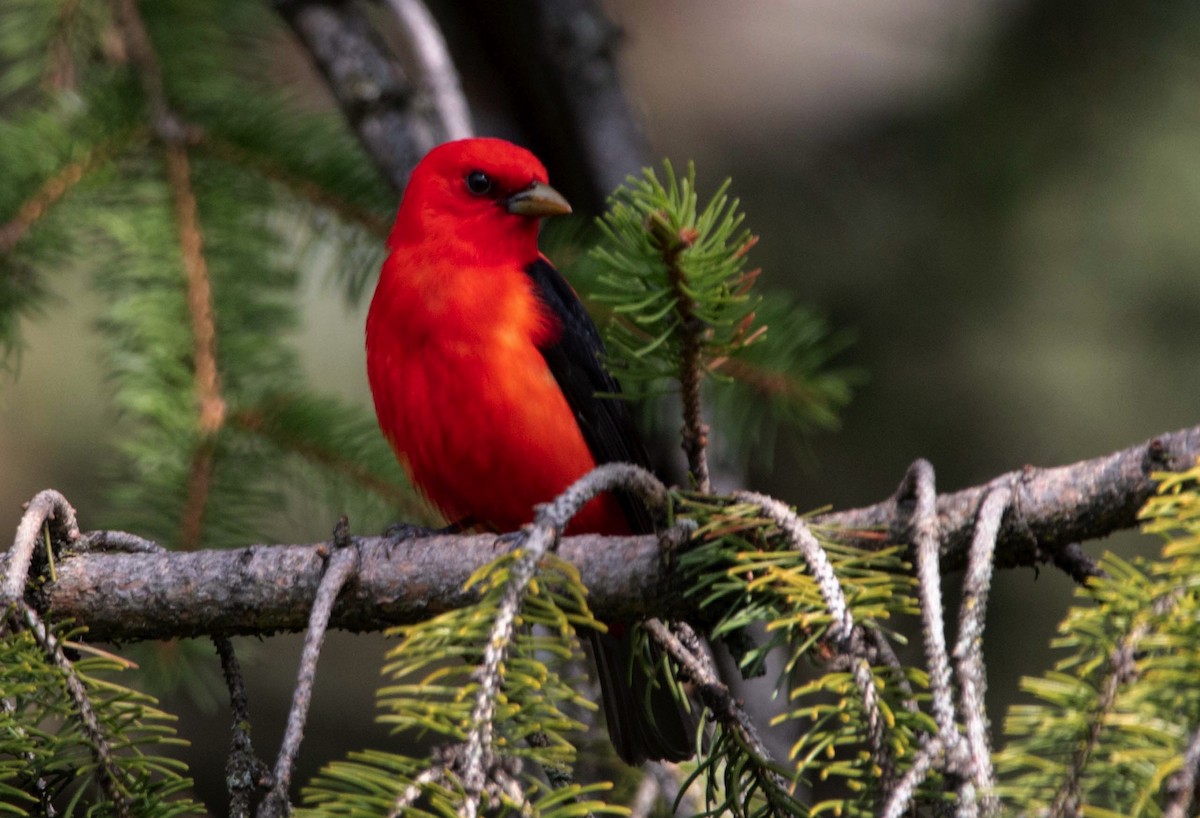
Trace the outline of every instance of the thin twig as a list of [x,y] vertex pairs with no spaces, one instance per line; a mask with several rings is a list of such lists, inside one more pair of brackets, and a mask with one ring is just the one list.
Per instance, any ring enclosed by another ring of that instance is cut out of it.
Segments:
[[396,798],[386,818],[398,818],[405,813],[415,804],[427,787],[444,779],[447,771],[445,764],[436,763],[422,772]]
[[701,400],[701,387],[703,380],[703,341],[704,323],[696,313],[697,303],[688,290],[688,279],[679,262],[680,256],[692,243],[694,236],[671,230],[669,225],[661,217],[652,217],[649,226],[650,233],[666,266],[682,337],[678,375],[683,416],[682,447],[688,459],[689,471],[697,491],[704,494],[711,493],[711,482],[707,459],[708,427],[703,423]]
[[69,544],[80,537],[75,511],[60,492],[48,489],[40,492],[29,502],[19,523],[13,543],[8,553],[8,559],[3,584],[0,588],[0,606],[6,606],[22,598],[25,591],[33,555],[38,544],[43,525],[52,520],[56,520],[56,526],[65,536]]
[[468,107],[454,63],[437,22],[421,0],[386,0],[386,4],[393,12],[410,53],[420,72],[419,82],[425,97],[436,116],[443,140],[455,140],[470,137],[474,132]]
[[927,461],[919,458],[910,467],[897,494],[914,498],[913,530],[923,635],[929,672],[933,714],[940,735],[948,742],[955,729],[950,666],[947,653],[939,568],[939,536],[933,466]]
[[601,493],[620,488],[639,496],[652,512],[664,508],[668,497],[666,487],[646,470],[630,464],[612,463],[600,466],[582,477],[551,502],[539,507],[533,524],[523,531],[520,544],[521,554],[512,567],[476,676],[479,686],[467,739],[463,764],[462,783],[467,796],[462,815],[475,818],[488,778],[488,770],[493,767],[492,740],[495,705],[503,683],[503,666],[513,639],[521,605],[539,562],[545,554],[555,546],[562,531],[579,510]]
[[994,792],[995,786],[985,702],[986,674],[982,650],[988,597],[993,571],[993,560],[996,538],[1013,493],[1007,488],[999,487],[988,494],[980,507],[966,575],[958,622],[958,635],[953,654],[960,688],[960,711],[963,717],[968,769],[983,816],[993,816],[1000,806]]
[[250,818],[253,793],[263,788],[270,773],[254,753],[251,738],[248,699],[240,666],[231,640],[225,636],[214,636],[213,640],[220,659],[224,678],[229,691],[232,721],[230,752],[226,762],[226,783],[230,796],[229,815],[233,818]]
[[1137,676],[1137,657],[1143,639],[1151,633],[1152,619],[1166,615],[1181,598],[1177,589],[1158,598],[1150,606],[1149,616],[1143,616],[1115,646],[1109,656],[1109,671],[1100,687],[1099,698],[1093,712],[1087,717],[1088,735],[1077,751],[1051,805],[1049,815],[1058,818],[1075,815],[1078,810],[1083,779],[1092,754],[1099,744],[1102,730],[1106,726],[1110,726],[1108,716],[1116,705],[1118,696],[1123,686],[1135,680]]
[[1200,771],[1200,727],[1193,731],[1179,769],[1167,782],[1166,791],[1170,798],[1162,818],[1185,818],[1192,813],[1192,806],[1195,796],[1197,776]]
[[788,788],[787,783],[771,769],[772,757],[751,719],[728,687],[721,680],[717,670],[707,655],[700,651],[689,650],[680,637],[658,619],[652,618],[642,623],[645,630],[663,649],[693,683],[700,699],[717,720],[728,730],[738,735],[747,747],[757,758],[762,768],[766,769],[779,790],[786,792]]
[[314,599],[302,653],[298,678],[283,740],[274,770],[272,789],[260,804],[257,814],[259,818],[273,818],[289,813],[288,790],[303,734],[315,679],[316,667],[334,603],[349,577],[354,573],[358,559],[357,549],[348,543],[344,516],[335,530],[335,549]]
[[74,706],[75,713],[96,765],[96,779],[118,818],[131,818],[131,807],[112,748],[102,729],[86,689],[70,660],[66,656],[59,641],[41,620],[36,611],[22,600],[13,601],[7,617],[14,626],[22,627],[30,633],[46,655],[62,674],[65,686]]
[[861,629],[856,624],[838,578],[826,553],[805,522],[790,508],[776,499],[756,493],[741,492],[734,495],[741,501],[757,505],[767,517],[773,521],[802,555],[819,588],[830,618],[829,637],[841,654],[850,658],[850,669],[864,706],[868,742],[874,759],[881,769],[881,785],[884,790],[889,786],[894,772],[894,760],[885,735],[886,722],[879,704],[877,687],[867,657],[867,645]]
[[934,768],[938,760],[944,753],[944,746],[940,737],[933,737],[921,747],[912,765],[889,792],[883,809],[880,813],[880,818],[901,818],[909,813],[916,791],[927,778]]
[[86,532],[79,537],[78,544],[80,550],[125,553],[158,554],[167,553],[166,549],[158,543],[124,531],[108,530]]

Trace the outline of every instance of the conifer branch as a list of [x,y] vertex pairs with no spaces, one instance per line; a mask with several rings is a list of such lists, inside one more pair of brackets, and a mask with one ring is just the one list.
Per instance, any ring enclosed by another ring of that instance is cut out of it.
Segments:
[[1081,784],[1092,754],[1099,744],[1102,731],[1123,687],[1135,681],[1138,675],[1137,659],[1142,640],[1152,632],[1152,618],[1165,616],[1180,599],[1180,589],[1176,588],[1154,600],[1149,612],[1142,612],[1141,621],[1133,625],[1112,650],[1108,657],[1108,672],[1102,683],[1094,712],[1087,714],[1087,736],[1078,748],[1050,807],[1049,815],[1053,818],[1068,818],[1077,814],[1080,806]]
[[254,153],[240,146],[211,134],[205,134],[197,147],[210,155],[236,166],[252,168],[265,178],[281,186],[295,197],[331,212],[344,221],[358,225],[373,236],[382,239],[386,238],[391,226],[390,219],[345,199],[323,186],[294,174],[278,163],[266,156]]
[[161,65],[134,0],[114,0],[118,25],[126,49],[138,70],[152,118],[152,128],[164,146],[168,180],[172,195],[182,261],[187,282],[187,304],[193,336],[193,371],[200,439],[193,453],[187,480],[186,497],[181,517],[180,546],[185,550],[194,550],[200,546],[214,463],[216,436],[224,424],[227,406],[222,395],[217,361],[215,320],[213,312],[211,282],[193,185],[187,145],[199,137],[172,108],[166,95]]
[[275,767],[271,790],[260,805],[257,814],[258,818],[279,818],[290,814],[288,791],[302,739],[315,680],[316,667],[335,601],[348,580],[356,570],[359,555],[349,537],[347,517],[342,516],[334,531],[334,552],[323,575],[313,603],[301,657],[300,668],[283,740]]
[[457,140],[472,136],[474,131],[467,102],[463,93],[457,71],[437,22],[421,0],[386,0],[386,4],[391,10],[405,39],[410,55],[420,70],[419,84],[436,117],[442,140]]
[[211,281],[205,256],[196,200],[191,181],[190,163],[185,147],[177,141],[167,143],[168,175],[175,205],[183,263],[187,278],[187,302],[193,335],[194,353],[194,379],[201,439],[193,453],[182,516],[180,547],[192,551],[200,545],[209,491],[211,486],[216,437],[224,423],[227,408],[221,391],[216,352],[216,330],[212,304]]
[[96,145],[79,158],[63,166],[20,205],[12,219],[0,226],[0,256],[11,252],[26,235],[33,226],[49,212],[51,208],[81,182],[131,142],[135,141],[143,132],[139,129],[133,129],[119,136]]
[[[96,531],[82,537],[92,552],[74,553],[60,563],[58,579],[41,587],[39,608],[86,623],[96,641],[130,641],[223,633],[242,634],[302,630],[323,569],[318,545],[250,546],[232,551],[201,551],[194,553],[103,553],[107,547],[149,543],[127,533]],[[1136,525],[1136,514],[1123,511],[1144,502],[1143,491],[1154,488],[1149,471],[1182,471],[1200,455],[1200,426],[1155,438],[1159,445],[1142,444],[1117,453],[1063,467],[1005,474],[981,486],[940,497],[937,503],[943,539],[942,565],[948,570],[967,561],[954,543],[970,541],[975,518],[963,519],[967,509],[977,516],[980,499],[997,484],[1012,487],[1014,501],[1003,518],[996,544],[996,568],[1039,564],[1054,546],[1030,547],[1029,537],[1096,538]],[[418,621],[434,613],[469,604],[475,598],[460,589],[472,572],[495,556],[493,535],[446,535],[391,545],[383,538],[355,538],[363,560],[346,596],[334,610],[332,627],[363,631]],[[692,606],[674,583],[668,548],[655,536],[605,537],[587,535],[564,537],[558,553],[580,569],[588,587],[590,606],[602,620],[685,616]],[[844,538],[878,548],[909,528],[908,501],[894,497],[873,506],[809,518],[828,535],[836,534],[839,520],[856,525]],[[865,520],[882,529],[877,538],[859,528]],[[276,587],[273,577],[294,577],[285,587]],[[2,554],[0,566],[8,566],[11,555]],[[904,515],[893,520],[882,511]]]
[[43,80],[44,85],[56,91],[62,91],[76,88],[75,70],[71,52],[70,39],[73,25],[78,15],[81,0],[66,0],[59,9],[54,22],[54,32],[49,45],[49,57],[46,74]]
[[696,302],[690,291],[686,274],[679,265],[679,255],[699,236],[694,227],[674,232],[666,218],[652,216],[647,228],[661,255],[672,292],[675,312],[678,317],[681,336],[678,380],[683,411],[682,446],[689,462],[689,471],[698,491],[703,494],[711,493],[711,483],[707,459],[708,430],[702,420],[701,389],[703,378],[703,339],[704,323],[696,313]]
[[59,671],[73,705],[74,713],[96,765],[96,779],[118,818],[132,818],[130,803],[117,766],[112,748],[104,732],[83,682],[63,650],[61,642],[42,621],[35,610],[19,599],[9,605],[4,628],[23,629],[29,632],[50,661]]
[[229,416],[229,425],[261,437],[282,450],[293,453],[322,466],[384,499],[392,506],[406,514],[423,520],[430,516],[430,509],[418,499],[414,492],[394,483],[379,478],[359,461],[351,459],[330,448],[315,444],[298,436],[289,434],[272,420],[270,407],[237,410]]

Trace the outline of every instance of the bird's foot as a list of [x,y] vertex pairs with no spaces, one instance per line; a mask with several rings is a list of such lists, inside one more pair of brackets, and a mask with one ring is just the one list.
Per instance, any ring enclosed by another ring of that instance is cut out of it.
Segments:
[[440,528],[436,528],[401,522],[395,523],[387,527],[381,535],[386,539],[389,550],[393,547],[409,540],[441,536],[453,535],[462,533],[473,524],[468,517]]
[[509,532],[497,535],[493,543],[493,552],[501,549],[508,550],[514,548],[524,541],[527,532],[523,530]]
[[390,525],[383,531],[382,536],[393,543],[397,543],[412,539],[428,538],[447,532],[425,526],[399,522]]

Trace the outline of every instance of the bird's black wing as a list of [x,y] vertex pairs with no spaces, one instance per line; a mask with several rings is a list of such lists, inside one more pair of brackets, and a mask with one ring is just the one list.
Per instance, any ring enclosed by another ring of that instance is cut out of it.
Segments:
[[[596,463],[627,462],[649,468],[649,458],[635,426],[628,403],[617,396],[621,387],[603,365],[604,347],[597,328],[569,284],[546,260],[540,259],[526,267],[538,295],[561,324],[560,333],[540,351],[569,404]],[[652,679],[643,663],[632,661],[633,638],[588,630],[587,635],[592,644],[610,737],[620,757],[634,766],[647,758],[680,761],[692,757],[699,710],[685,708],[666,685]],[[625,491],[614,492],[634,533],[653,533],[653,519],[642,501]],[[657,666],[660,652],[651,643],[652,667]]]
[[[602,363],[605,350],[597,328],[571,287],[558,271],[545,259],[539,258],[526,268],[539,297],[560,323],[560,331],[555,339],[540,351],[570,406],[585,440],[596,463],[626,462],[650,468],[649,458],[636,427],[628,403],[619,397],[608,397],[620,393],[620,386]],[[643,503],[624,492],[615,492],[634,533],[649,533],[653,531],[653,521]]]

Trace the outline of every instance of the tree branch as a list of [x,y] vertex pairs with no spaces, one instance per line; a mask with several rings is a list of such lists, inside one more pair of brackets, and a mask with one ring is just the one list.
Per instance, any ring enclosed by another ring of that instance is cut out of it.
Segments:
[[437,126],[422,114],[416,89],[356,4],[343,2],[318,2],[314,0],[276,0],[275,7],[290,26],[321,72],[344,114],[371,159],[396,192],[403,190],[412,168],[427,151],[444,139]]
[[[956,571],[965,565],[978,509],[987,494],[995,488],[1010,487],[1014,494],[997,539],[996,567],[1005,568],[1059,562],[1061,556],[1078,557],[1072,546],[1081,541],[1100,538],[1137,525],[1137,512],[1154,491],[1153,472],[1183,470],[1192,466],[1200,455],[1200,425],[1156,437],[1112,454],[1060,467],[1040,468],[1029,466],[999,476],[985,484],[938,496],[936,505],[941,541],[942,568]],[[830,535],[868,547],[911,543],[912,498],[899,494],[872,506],[817,515],[809,522],[830,529]],[[1096,569],[1090,564],[1073,563],[1077,582]]]
[[616,63],[622,31],[605,14],[598,0],[521,0],[510,4],[473,0],[468,5],[470,18],[486,33],[481,46],[489,51],[494,67],[511,89],[515,115],[531,144],[553,172],[556,188],[565,193],[579,211],[603,213],[607,197],[630,175],[649,163],[649,154],[641,127],[622,85]]
[[[321,555],[327,544],[256,546],[230,551],[146,553],[102,553],[105,548],[132,539],[122,532],[91,532],[79,542],[88,549],[60,561],[57,579],[39,589],[38,608],[88,624],[93,640],[125,641],[219,634],[260,634],[303,629],[325,565]],[[1151,472],[1188,468],[1200,453],[1200,427],[1176,432],[1107,456],[1059,468],[1027,470],[1001,476],[987,484],[936,498],[944,565],[961,566],[965,562],[978,505],[993,485],[1010,487],[1014,494],[997,539],[996,566],[1034,565],[1049,560],[1063,544],[1104,536],[1136,524],[1136,512],[1153,490]],[[476,598],[461,587],[474,570],[495,557],[495,535],[445,536],[393,543],[381,537],[355,538],[362,560],[334,608],[331,627],[360,631],[419,621],[446,610],[470,604]],[[605,537],[590,535],[563,538],[558,554],[580,568],[593,610],[603,620],[686,617],[691,604],[685,601],[670,558],[673,547],[653,536]],[[902,533],[911,518],[907,501],[893,498],[868,508],[824,514],[813,521],[831,529],[838,524],[854,528],[842,537],[875,546],[903,541]],[[882,529],[877,538],[862,530],[871,524]],[[0,569],[7,569],[8,555],[3,556]]]

